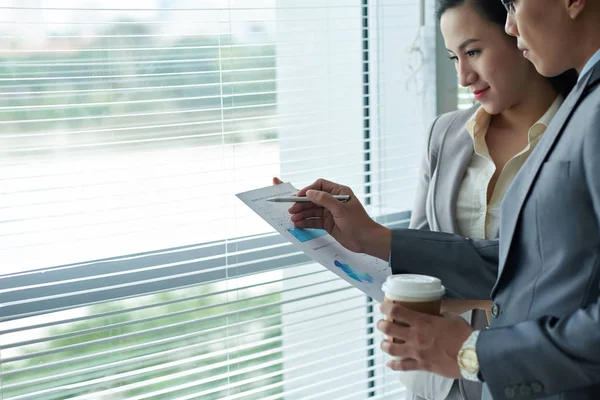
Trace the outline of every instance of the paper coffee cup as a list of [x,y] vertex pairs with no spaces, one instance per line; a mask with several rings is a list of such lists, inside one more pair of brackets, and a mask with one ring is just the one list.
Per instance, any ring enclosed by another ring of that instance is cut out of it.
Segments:
[[[383,291],[386,299],[395,302],[406,303],[414,303],[429,302],[441,299],[445,292],[445,288],[443,287],[440,279],[431,276],[411,274],[399,274],[389,276],[382,286]],[[410,304],[406,307],[411,308]],[[439,313],[438,309],[435,313]]]
[[[400,274],[389,276],[382,286],[382,290],[384,293],[384,301],[399,304],[415,311],[433,315],[440,315],[441,299],[445,292],[445,288],[439,279],[431,276],[411,274]],[[388,337],[388,340],[398,343],[402,341]],[[402,325],[402,323],[397,322],[388,317],[387,320]],[[399,359],[399,357],[389,356],[393,359]]]

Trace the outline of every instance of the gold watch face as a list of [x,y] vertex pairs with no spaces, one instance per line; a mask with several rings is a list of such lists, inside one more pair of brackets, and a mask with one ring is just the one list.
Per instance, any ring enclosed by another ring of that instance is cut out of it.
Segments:
[[479,365],[477,355],[474,347],[467,347],[460,350],[458,358],[459,362],[461,368],[470,373],[475,374],[479,372]]

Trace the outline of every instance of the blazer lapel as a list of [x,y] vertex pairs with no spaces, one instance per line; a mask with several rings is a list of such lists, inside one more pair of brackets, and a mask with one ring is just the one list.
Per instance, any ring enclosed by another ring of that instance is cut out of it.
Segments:
[[492,292],[492,296],[497,288],[504,268],[514,235],[517,223],[524,203],[543,163],[557,139],[563,132],[564,126],[585,90],[593,73],[583,77],[566,99],[552,120],[542,138],[512,183],[502,203],[500,233],[499,265],[498,278]]
[[441,153],[438,157],[437,176],[434,193],[438,197],[434,199],[435,213],[437,217],[438,229],[444,232],[457,232],[456,211],[456,201],[458,192],[466,169],[472,157],[473,151],[473,141],[466,129],[466,121],[460,120],[455,120],[453,124],[462,124],[462,127],[458,125],[452,126],[448,129],[443,144],[440,149]]

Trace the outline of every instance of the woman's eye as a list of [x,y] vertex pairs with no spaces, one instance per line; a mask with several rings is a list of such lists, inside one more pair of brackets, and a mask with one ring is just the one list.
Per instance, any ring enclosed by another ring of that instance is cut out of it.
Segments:
[[459,61],[458,60],[458,57],[456,56],[448,56],[449,59],[455,62]]
[[480,53],[479,52],[478,50],[471,50],[466,52],[467,56],[472,57],[473,57]]

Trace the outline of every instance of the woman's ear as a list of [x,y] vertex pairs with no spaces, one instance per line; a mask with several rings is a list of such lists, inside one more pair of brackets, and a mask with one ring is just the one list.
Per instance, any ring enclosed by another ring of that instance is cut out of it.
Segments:
[[574,20],[577,19],[586,6],[587,0],[564,0],[566,5],[567,11],[569,15],[570,18]]

